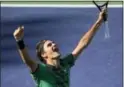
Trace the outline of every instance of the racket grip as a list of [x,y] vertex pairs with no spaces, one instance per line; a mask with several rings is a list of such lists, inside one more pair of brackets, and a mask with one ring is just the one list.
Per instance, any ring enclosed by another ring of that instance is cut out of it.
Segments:
[[107,13],[104,13],[103,16],[103,20],[106,21],[107,21],[108,16]]

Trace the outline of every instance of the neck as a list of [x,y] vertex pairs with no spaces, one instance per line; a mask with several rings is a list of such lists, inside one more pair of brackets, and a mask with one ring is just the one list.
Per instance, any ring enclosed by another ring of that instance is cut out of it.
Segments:
[[55,59],[52,59],[48,61],[47,60],[47,64],[54,66],[57,68],[61,65],[60,64],[59,58]]

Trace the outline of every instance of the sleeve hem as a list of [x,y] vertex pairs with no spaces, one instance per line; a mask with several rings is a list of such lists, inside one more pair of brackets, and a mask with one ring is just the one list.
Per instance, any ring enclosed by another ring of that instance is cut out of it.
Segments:
[[39,65],[38,63],[36,70],[32,72],[31,73],[31,74],[35,74],[39,69]]

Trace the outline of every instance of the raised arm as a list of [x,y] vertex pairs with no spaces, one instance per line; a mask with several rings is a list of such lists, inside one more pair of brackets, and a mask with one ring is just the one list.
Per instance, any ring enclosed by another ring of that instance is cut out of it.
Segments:
[[106,11],[105,7],[102,11],[102,13],[101,11],[97,20],[92,26],[87,33],[83,36],[82,37],[79,42],[77,46],[73,51],[72,53],[75,58],[77,58],[78,55],[88,46],[96,32],[99,28],[103,21],[103,14],[105,14],[105,9]]
[[22,26],[23,27],[19,27],[14,31],[13,35],[17,43],[18,48],[19,52],[20,55],[24,63],[26,63],[26,64],[31,70],[33,73],[35,71],[38,65],[39,64],[35,63],[36,62],[32,60],[29,55],[28,52],[27,48],[26,48],[23,40],[24,32],[24,27]]

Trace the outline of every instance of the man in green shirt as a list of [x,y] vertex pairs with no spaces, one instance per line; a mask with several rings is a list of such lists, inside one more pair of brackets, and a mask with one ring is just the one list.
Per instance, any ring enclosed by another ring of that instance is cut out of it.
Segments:
[[61,55],[57,46],[53,41],[49,40],[43,40],[39,41],[36,47],[36,51],[37,55],[41,62],[42,63],[37,63],[31,59],[31,58],[28,53],[28,51],[26,47],[22,38],[23,38],[24,34],[24,27],[17,27],[19,28],[15,30],[13,34],[17,43],[20,55],[22,59],[30,69],[31,70],[31,74],[36,83],[36,86],[39,87],[69,87],[69,76],[71,67],[73,66],[75,61],[79,55],[88,45],[91,41],[96,32],[102,23],[103,21],[103,15],[105,14],[105,10],[107,9],[103,9],[100,13],[98,18],[97,20],[92,26],[87,33],[83,36],[82,37],[79,42],[77,46],[72,52],[65,56],[66,57],[61,58]]

